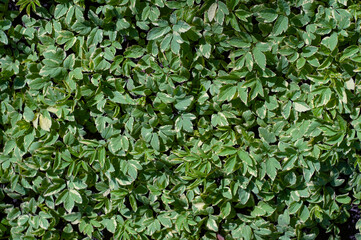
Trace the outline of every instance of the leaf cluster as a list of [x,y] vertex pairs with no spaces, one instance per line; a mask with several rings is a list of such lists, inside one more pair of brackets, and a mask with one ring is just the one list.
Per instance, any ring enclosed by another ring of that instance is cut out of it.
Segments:
[[[327,235],[334,239],[342,234],[340,227],[349,218],[352,205],[359,205],[361,197],[360,151],[361,129],[360,102],[361,61],[360,40],[361,8],[357,0],[209,0],[145,0],[58,0],[54,1],[20,0],[15,5],[13,0],[1,0],[0,9],[0,237],[11,239],[125,239],[313,239]],[[360,220],[355,227],[361,229]]]

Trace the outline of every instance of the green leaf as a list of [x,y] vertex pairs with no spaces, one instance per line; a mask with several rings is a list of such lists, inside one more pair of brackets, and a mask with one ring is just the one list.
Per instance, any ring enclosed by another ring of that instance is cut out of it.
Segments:
[[[64,207],[66,210],[66,211],[70,213],[74,207],[75,203],[73,198],[70,195],[69,191],[66,191],[63,198],[64,198],[63,203],[64,201]],[[60,199],[61,194],[59,197]]]
[[353,90],[355,89],[355,83],[353,79],[351,79],[346,82],[345,83],[346,89]]
[[275,158],[271,157],[272,158],[267,159],[266,164],[266,172],[269,177],[274,181],[276,177],[277,173],[277,169],[281,169],[282,168],[280,164]]
[[356,223],[355,228],[359,230],[361,229],[361,219],[359,219]]
[[310,110],[311,109],[306,103],[302,102],[294,102],[294,106],[293,106],[296,111],[301,112],[305,112]]
[[296,67],[299,69],[303,68],[306,62],[306,59],[302,57],[298,59],[296,63]]
[[122,19],[118,19],[118,21],[116,23],[116,30],[118,31],[126,29],[130,27],[130,23],[124,18],[120,18]]
[[50,118],[44,116],[41,114],[40,113],[39,120],[39,124],[42,129],[46,131],[50,131],[51,125],[52,127],[52,123],[51,119],[48,119]]
[[251,158],[250,158],[248,153],[241,149],[238,151],[238,155],[240,159],[248,165],[251,166],[253,166],[253,162]]
[[160,231],[161,227],[159,220],[155,219],[150,223],[151,224],[147,226],[149,227],[147,227],[149,235],[153,235],[155,232]]
[[68,8],[66,4],[60,4],[56,5],[54,12],[54,15],[55,19],[58,19],[66,14],[68,10]]
[[132,46],[126,49],[126,51],[124,53],[124,57],[129,58],[140,58],[145,53],[145,49],[140,46],[136,45]]
[[189,24],[183,21],[179,21],[176,25],[173,26],[173,30],[177,32],[184,33],[188,31],[191,27]]
[[201,55],[207,58],[210,58],[212,49],[212,46],[209,44],[207,43],[203,45],[200,45],[199,52],[200,50]]
[[101,167],[104,167],[106,155],[106,151],[104,147],[102,147],[97,151],[98,153],[98,159]]
[[70,54],[64,61],[63,65],[65,69],[66,68],[72,70],[74,66],[75,62],[75,54]]
[[275,9],[267,8],[269,9],[262,10],[259,14],[259,18],[262,18],[264,23],[270,23],[276,20],[278,16],[278,15]]
[[24,119],[28,122],[30,122],[34,120],[35,115],[31,109],[27,106],[25,106],[23,115]]
[[213,20],[216,14],[216,12],[218,5],[217,3],[213,3],[208,10],[207,15],[208,13],[208,18],[210,22]]
[[74,201],[75,202],[81,204],[82,202],[82,198],[81,196],[76,190],[72,189],[70,190],[69,191],[70,196]]
[[338,43],[338,34],[335,32],[333,32],[329,37],[325,37],[322,41],[321,44],[322,44],[328,48],[332,51],[335,49]]
[[180,44],[174,36],[173,37],[171,41],[171,49],[173,53],[178,55],[180,51]]
[[310,211],[309,211],[307,206],[303,205],[301,210],[300,213],[300,219],[302,222],[306,222],[310,217]]
[[297,213],[301,208],[303,205],[303,203],[301,202],[292,202],[289,207],[289,212],[291,215]]
[[51,186],[50,186],[46,191],[44,195],[45,196],[50,196],[58,193],[62,191],[66,186],[66,184],[55,184]]
[[237,91],[237,87],[235,86],[229,85],[225,85],[220,89],[219,100],[222,101],[231,101],[235,95]]
[[228,158],[224,166],[224,169],[227,174],[230,174],[234,172],[237,161],[237,158],[235,157],[232,157]]
[[178,100],[176,104],[174,106],[177,110],[182,111],[186,110],[191,104],[193,100],[193,96],[190,96],[183,99],[179,100]]
[[265,140],[265,141],[269,143],[273,143],[276,142],[276,137],[274,133],[268,131],[268,129],[261,127],[259,129],[259,134],[261,138]]
[[214,232],[218,232],[218,226],[216,220],[215,221],[214,217],[210,216],[207,221],[206,225],[208,229],[214,231]]
[[87,45],[88,47],[95,46],[103,41],[103,30],[95,28],[90,32],[90,33],[87,40]]
[[4,31],[9,30],[12,24],[12,22],[10,20],[6,19],[4,20],[0,20],[0,30]]
[[0,42],[6,45],[8,44],[8,38],[5,32],[1,30],[0,31]]
[[340,62],[344,61],[344,60],[353,56],[359,52],[359,47],[355,45],[354,45],[347,47],[342,53],[342,54],[340,58]]
[[323,62],[318,68],[318,70],[320,70],[327,69],[331,64],[333,60],[333,58],[329,56],[329,57],[326,58]]
[[103,218],[102,223],[109,232],[114,233],[115,233],[117,225],[117,223],[115,219],[113,218],[109,219],[104,219]]
[[344,195],[339,195],[336,197],[336,201],[343,204],[349,204],[351,202],[351,198],[346,194],[342,194]]
[[253,52],[253,57],[258,66],[263,70],[265,70],[266,64],[266,58],[264,54],[263,54],[257,47],[253,49],[252,54]]
[[160,149],[160,141],[158,135],[159,134],[154,133],[153,132],[151,141],[151,145],[155,150],[159,151]]
[[287,17],[283,15],[279,15],[279,16],[273,28],[273,35],[276,36],[277,36],[287,31],[289,23],[289,21]]
[[155,40],[163,36],[168,33],[171,29],[169,26],[164,26],[166,27],[157,27],[153,28],[148,32],[147,36],[147,40]]
[[162,225],[167,228],[168,228],[172,227],[172,222],[170,218],[167,214],[160,214],[162,215],[158,215],[157,218]]
[[251,70],[252,72],[253,67],[253,63],[254,63],[252,55],[249,51],[245,56],[245,60],[246,66],[250,72]]
[[232,207],[230,202],[226,202],[226,203],[222,205],[221,210],[221,214],[223,219],[226,219],[229,215],[231,213]]
[[78,67],[79,68],[75,68],[72,72],[75,78],[78,79],[83,79],[82,68]]
[[176,131],[178,132],[182,129],[188,132],[193,132],[193,127],[192,120],[194,120],[196,118],[195,115],[190,113],[185,113],[187,114],[183,114],[179,117],[177,119],[175,122]]
[[163,39],[160,46],[161,51],[163,51],[163,52],[169,49],[173,36],[173,35],[169,33],[169,34],[166,35]]

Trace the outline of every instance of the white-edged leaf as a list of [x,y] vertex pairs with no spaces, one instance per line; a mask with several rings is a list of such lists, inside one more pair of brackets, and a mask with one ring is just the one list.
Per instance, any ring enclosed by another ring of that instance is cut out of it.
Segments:
[[257,47],[253,49],[252,54],[253,52],[253,57],[258,66],[263,70],[265,70],[266,64],[266,58],[264,53],[259,50],[261,49],[258,49]]
[[310,110],[311,109],[306,103],[302,102],[294,102],[294,107],[296,111],[301,112],[305,112]]
[[217,3],[213,3],[208,10],[208,18],[210,22],[214,19],[216,12],[218,6]]
[[285,15],[280,15],[277,20],[274,26],[273,31],[273,35],[276,36],[277,36],[284,32],[288,29],[288,26],[289,22],[288,17],[284,16]]
[[82,198],[78,191],[77,191],[73,189],[71,189],[70,191],[69,189],[69,193],[71,197],[74,201],[78,203],[82,203]]
[[168,32],[172,29],[168,26],[164,27],[157,27],[153,28],[149,31],[147,36],[147,40],[154,40],[159,38],[168,33]]
[[329,37],[326,37],[322,40],[321,44],[322,44],[328,48],[332,51],[335,49],[338,43],[338,36],[336,32],[333,32]]
[[218,226],[215,220],[216,219],[214,219],[211,217],[209,217],[206,226],[207,224],[207,228],[215,232],[218,232]]
[[355,88],[355,83],[353,79],[351,77],[351,79],[346,82],[345,81],[346,89],[350,90],[354,90]]
[[39,124],[42,129],[46,131],[50,131],[51,125],[52,127],[52,122],[50,118],[49,120],[46,116],[45,118],[41,113],[39,119]]

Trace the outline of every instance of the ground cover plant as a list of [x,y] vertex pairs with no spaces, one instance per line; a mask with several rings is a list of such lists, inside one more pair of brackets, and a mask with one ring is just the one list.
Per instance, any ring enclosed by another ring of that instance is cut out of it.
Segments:
[[361,6],[359,1],[345,0],[176,0],[53,0],[0,0],[0,239],[164,239],[360,239],[361,159],[360,73],[361,69],[360,33],[361,27]]

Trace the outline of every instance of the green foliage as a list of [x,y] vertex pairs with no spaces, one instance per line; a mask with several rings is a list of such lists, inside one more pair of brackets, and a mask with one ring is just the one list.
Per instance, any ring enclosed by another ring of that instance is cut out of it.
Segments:
[[[0,239],[152,239],[314,239],[325,231],[334,239],[340,235],[340,225],[347,221],[352,204],[359,205],[361,197],[360,150],[361,131],[360,100],[361,63],[360,40],[361,8],[358,1],[346,0],[315,1],[311,0],[214,0],[209,1],[191,0],[170,1],[162,0],[89,0],[55,1],[21,0],[17,2],[1,0],[0,9]],[[355,227],[361,228],[360,220]]]
[[32,9],[33,12],[36,12],[36,6],[41,6],[39,0],[20,0],[15,4],[18,5],[20,7],[19,11],[22,12],[24,8],[25,10],[26,8],[26,12],[29,16]]

